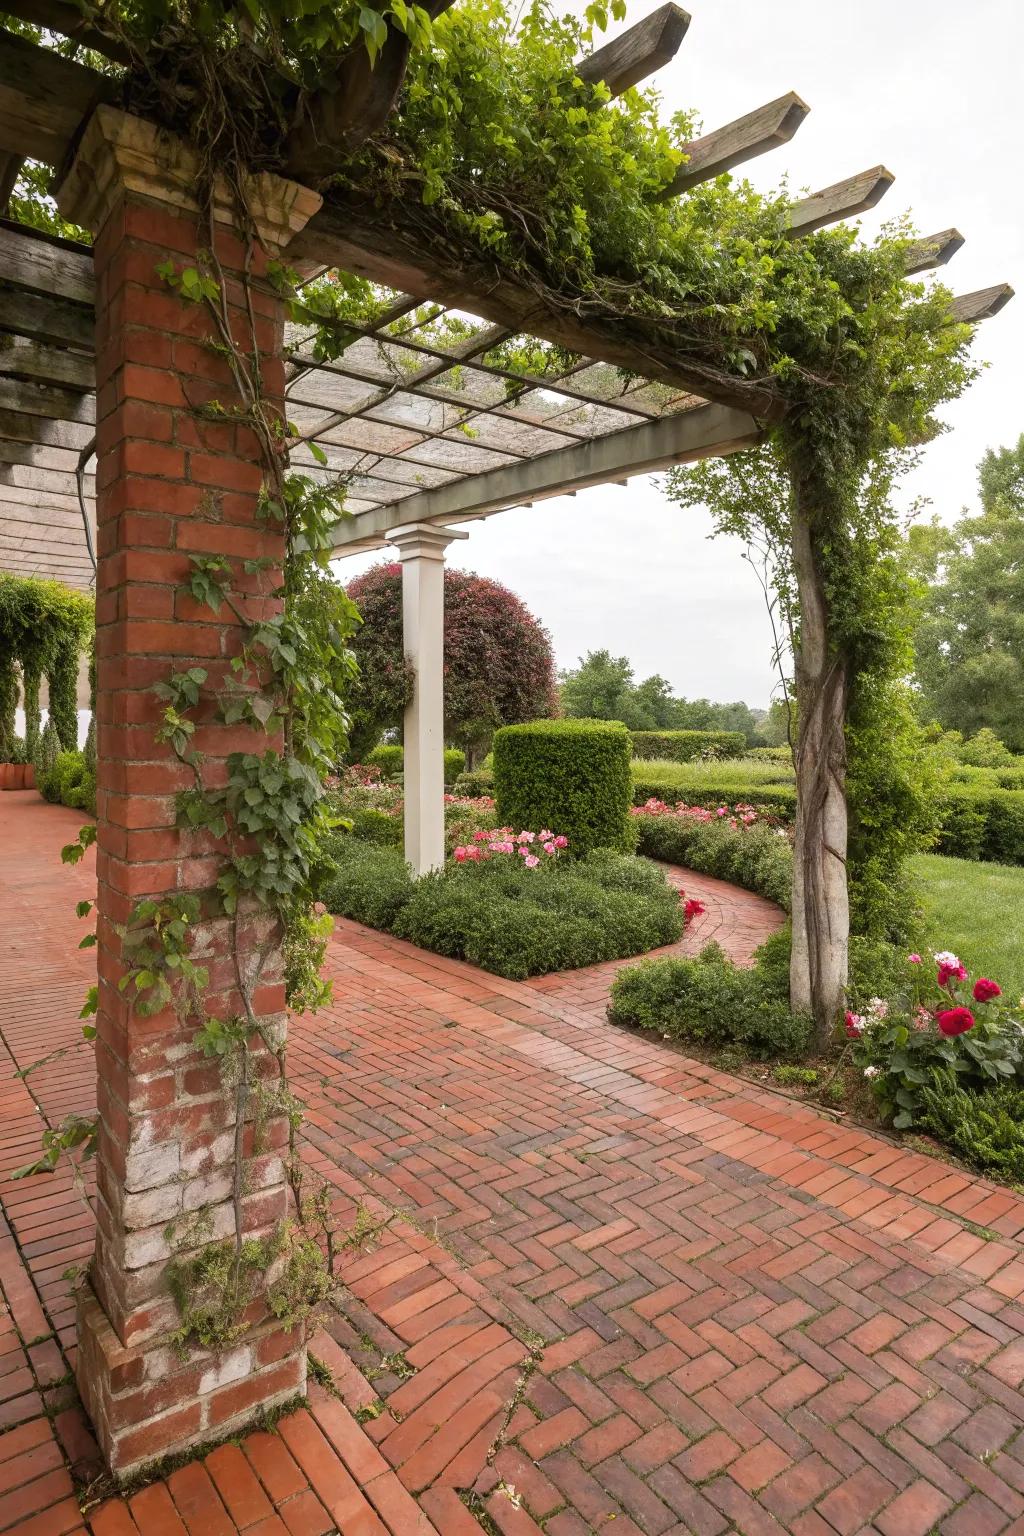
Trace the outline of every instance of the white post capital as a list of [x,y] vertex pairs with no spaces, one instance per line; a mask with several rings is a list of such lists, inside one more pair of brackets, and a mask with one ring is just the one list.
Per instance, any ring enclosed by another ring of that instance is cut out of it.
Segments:
[[413,673],[413,698],[406,710],[404,724],[404,784],[405,858],[418,876],[444,864],[444,686],[443,655],[445,550],[452,541],[469,537],[464,531],[422,523],[396,528],[388,536],[402,562],[403,620],[404,651]]

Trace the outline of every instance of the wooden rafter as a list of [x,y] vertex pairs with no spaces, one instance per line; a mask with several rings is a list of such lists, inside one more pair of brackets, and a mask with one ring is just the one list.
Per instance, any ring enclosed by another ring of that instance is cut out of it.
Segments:
[[680,167],[672,181],[661,194],[662,200],[666,200],[755,158],[792,139],[811,109],[794,91],[783,96],[686,145],[684,149],[687,159]]
[[59,166],[81,124],[98,100],[113,99],[118,88],[112,79],[14,35],[4,34],[0,51],[0,151]]
[[6,13],[28,23],[68,37],[117,63],[126,63],[130,60],[127,48],[89,21],[82,8],[71,0],[4,0],[3,9]]
[[807,235],[823,227],[855,216],[875,206],[887,192],[895,179],[894,175],[883,166],[878,166],[836,183],[792,204],[790,211],[790,234],[794,237]]
[[603,83],[614,97],[635,86],[672,60],[685,37],[691,18],[687,12],[674,3],[666,3],[591,54],[577,61],[574,67],[578,77],[591,84]]
[[93,309],[95,289],[92,253],[90,247],[56,237],[0,218],[0,278],[6,285],[40,294],[48,294]]
[[951,307],[951,316],[956,322],[974,324],[994,316],[1014,297],[1014,290],[1010,284],[1002,283],[954,298]]
[[965,243],[965,238],[955,227],[918,240],[906,250],[906,271],[909,276],[947,264]]

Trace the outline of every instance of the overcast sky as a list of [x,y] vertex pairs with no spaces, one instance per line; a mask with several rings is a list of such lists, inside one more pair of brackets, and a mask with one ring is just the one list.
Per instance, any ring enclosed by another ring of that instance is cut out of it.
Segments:
[[[991,365],[968,394],[946,412],[950,431],[929,449],[907,492],[926,497],[944,520],[975,500],[975,465],[987,447],[1014,442],[1024,429],[1021,359],[1024,354],[1024,130],[1024,4],[1008,0],[860,0],[856,7],[812,0],[687,0],[692,22],[677,58],[654,78],[668,112],[695,108],[709,131],[792,88],[813,108],[793,142],[751,163],[747,173],[758,188],[772,189],[786,173],[792,190],[814,190],[879,163],[897,176],[886,198],[861,221],[866,233],[908,208],[924,235],[956,225],[968,241],[944,273],[958,294],[1007,280],[1019,295],[1001,314],[981,327],[975,351]],[[624,488],[607,487],[502,513],[468,526],[470,537],[450,549],[451,563],[501,580],[519,594],[552,634],[559,666],[570,666],[587,650],[604,647],[632,657],[638,676],[660,671],[680,694],[766,705],[771,693],[770,634],[759,589],[734,542],[708,539],[708,515],[672,507],[653,477],[640,477]],[[335,567],[345,581],[376,557],[356,557]],[[657,8],[653,0],[631,0],[631,22]]]

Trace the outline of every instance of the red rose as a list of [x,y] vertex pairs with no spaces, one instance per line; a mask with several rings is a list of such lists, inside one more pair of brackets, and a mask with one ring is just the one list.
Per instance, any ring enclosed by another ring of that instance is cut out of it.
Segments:
[[974,1027],[975,1021],[974,1016],[967,1007],[957,1007],[936,1012],[936,1019],[940,1032],[947,1037],[958,1036],[967,1032]]
[[966,980],[968,974],[965,967],[961,964],[953,966],[942,964],[939,968],[937,976],[937,983],[940,988],[946,989],[951,980]]
[[691,919],[704,913],[706,909],[704,904],[699,899],[691,898],[686,901],[685,906],[685,917],[686,921],[690,921]]
[[986,1003],[1001,995],[1002,989],[994,982],[986,978],[979,978],[975,983],[973,990],[973,998],[980,1003]]

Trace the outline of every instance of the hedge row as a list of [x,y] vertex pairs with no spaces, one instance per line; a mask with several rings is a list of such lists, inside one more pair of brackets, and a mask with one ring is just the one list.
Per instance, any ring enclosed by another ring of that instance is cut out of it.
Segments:
[[690,762],[712,753],[721,758],[734,758],[744,753],[748,744],[742,732],[701,730],[671,730],[662,732],[650,731],[635,731],[631,733],[633,756],[640,759],[666,759],[678,762]]
[[[380,744],[365,756],[365,765],[378,767],[385,778],[396,777],[404,772],[404,747],[399,744]],[[466,760],[465,753],[460,749],[453,748],[444,750],[444,781],[446,785],[453,784],[465,768]]]
[[707,822],[684,817],[640,814],[633,818],[639,829],[638,852],[650,858],[678,865],[725,880],[757,893],[789,910],[792,899],[792,852],[788,839],[766,825],[732,828],[726,820]]
[[941,808],[941,829],[934,851],[958,858],[1024,865],[1024,791],[952,785],[944,789]]
[[[1024,791],[991,787],[986,785],[952,783],[943,790],[939,813],[940,830],[933,851],[958,858],[1024,865]],[[684,773],[673,774],[670,764],[651,769],[640,763],[633,763],[633,804],[639,806],[652,798],[715,809],[721,805],[750,804],[768,809],[782,821],[791,824],[795,816],[796,794],[793,785],[753,782],[742,783],[726,772],[711,783],[705,777],[699,785],[688,782]]]
[[547,827],[567,837],[572,855],[582,857],[599,847],[623,851],[631,848],[634,835],[629,816],[632,794],[630,771],[631,750],[629,733],[621,722],[575,719],[542,720],[503,728],[495,734],[493,752],[498,824],[537,831]]
[[671,804],[681,800],[688,804],[714,809],[722,805],[745,803],[768,809],[783,821],[791,822],[795,817],[796,792],[792,784],[745,781],[727,773],[711,778],[704,776],[699,784],[694,783],[683,773],[674,773],[671,765],[648,766],[635,761],[632,768],[633,805],[640,806],[653,797]]

